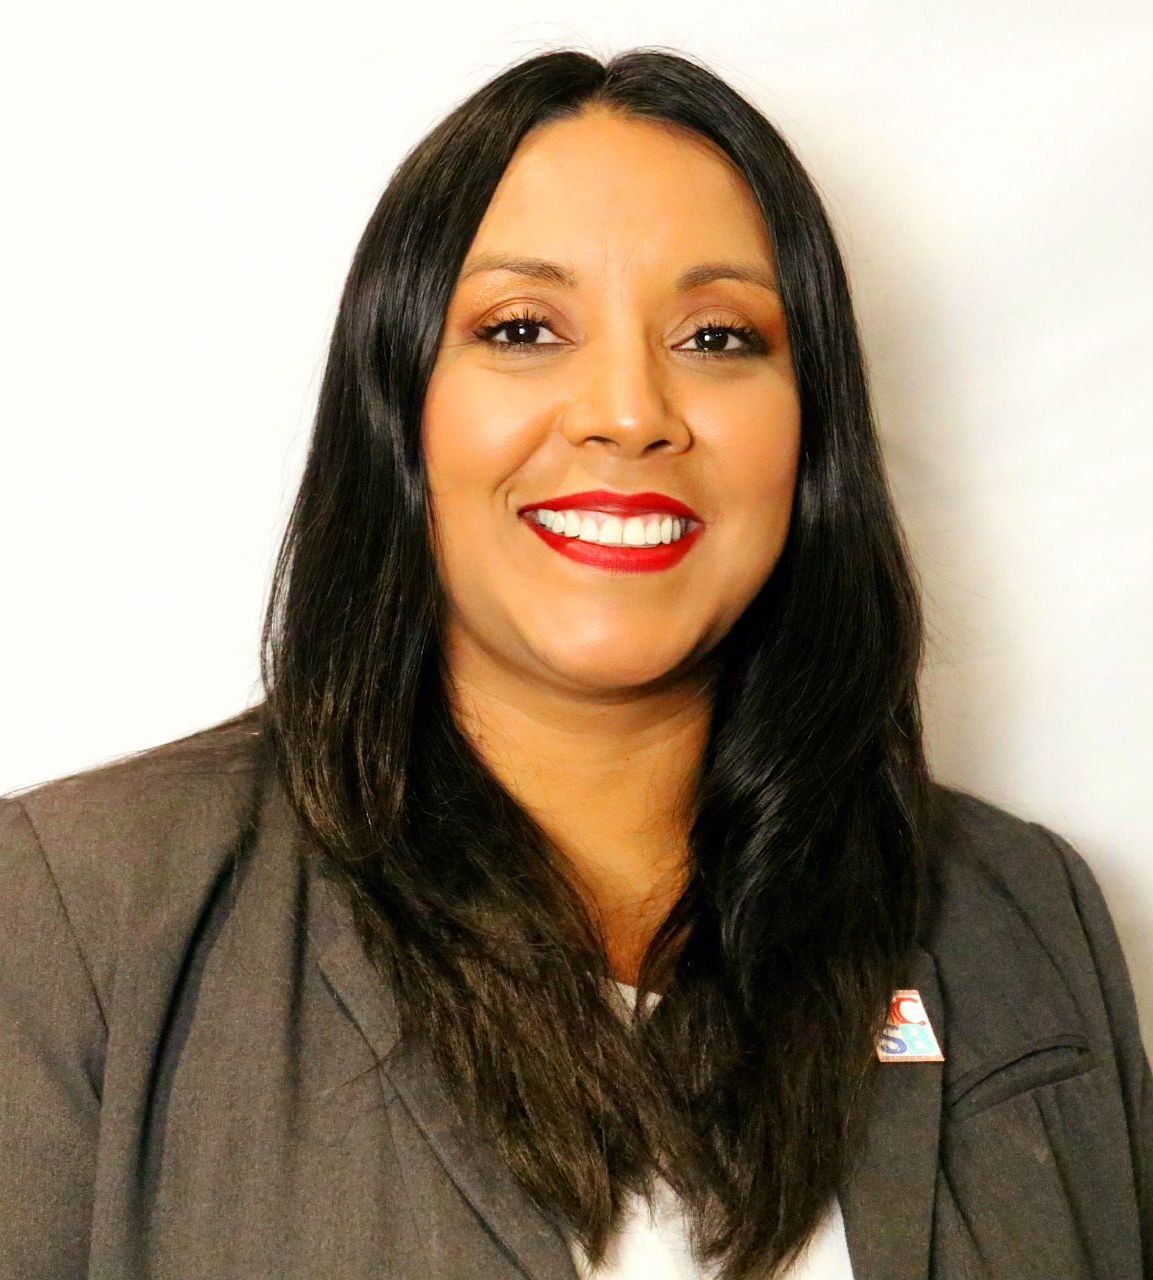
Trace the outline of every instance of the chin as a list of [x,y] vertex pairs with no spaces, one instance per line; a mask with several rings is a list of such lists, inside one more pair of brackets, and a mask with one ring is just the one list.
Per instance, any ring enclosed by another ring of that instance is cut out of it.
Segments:
[[686,655],[678,653],[660,655],[625,655],[619,652],[577,655],[552,652],[540,654],[541,663],[567,684],[587,691],[603,691],[636,689],[659,682],[674,673],[683,666]]

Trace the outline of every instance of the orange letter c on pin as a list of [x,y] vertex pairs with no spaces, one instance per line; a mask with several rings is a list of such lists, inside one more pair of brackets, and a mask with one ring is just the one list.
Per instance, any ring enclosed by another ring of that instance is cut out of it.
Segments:
[[906,1016],[904,1006],[911,1005],[915,1011],[920,1012],[921,1010],[919,997],[902,994],[892,1001],[890,1021],[898,1025],[904,1024],[915,1025],[926,1025],[925,1017]]

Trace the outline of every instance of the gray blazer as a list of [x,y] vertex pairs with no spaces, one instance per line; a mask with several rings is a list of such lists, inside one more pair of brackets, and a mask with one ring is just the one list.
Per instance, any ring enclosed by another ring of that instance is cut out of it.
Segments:
[[[280,1280],[576,1280],[566,1240],[526,1199],[493,1152],[457,1126],[424,1044],[398,1038],[392,1003],[359,944],[345,901],[323,874],[251,727],[231,725],[0,801],[0,1276],[5,1280]],[[880,1064],[867,1147],[841,1198],[855,1279],[1135,1280],[1153,1273],[1153,1093],[1126,968],[1102,898],[1084,861],[1059,837],[964,794],[937,787],[934,844],[941,875],[941,910],[904,983],[919,990],[947,1061]]]

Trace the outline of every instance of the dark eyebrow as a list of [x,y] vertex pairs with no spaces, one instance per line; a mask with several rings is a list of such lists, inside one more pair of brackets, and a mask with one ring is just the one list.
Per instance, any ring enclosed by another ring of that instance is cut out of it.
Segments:
[[[480,272],[491,271],[505,271],[531,279],[571,289],[577,286],[577,278],[571,268],[563,264],[532,257],[515,257],[496,254],[482,254],[469,261],[460,274],[461,282]],[[682,273],[675,283],[676,292],[686,292],[718,279],[733,279],[757,285],[779,296],[779,289],[771,272],[761,267],[739,263],[713,262],[699,264]]]
[[732,279],[756,285],[774,294],[779,296],[779,288],[771,272],[764,268],[752,265],[733,263],[716,262],[700,264],[687,270],[677,279],[676,288],[678,292],[685,292],[718,279]]

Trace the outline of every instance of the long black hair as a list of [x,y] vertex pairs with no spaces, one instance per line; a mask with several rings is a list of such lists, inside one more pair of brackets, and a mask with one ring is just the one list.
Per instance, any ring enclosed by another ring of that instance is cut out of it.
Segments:
[[[276,568],[264,631],[266,709],[285,786],[353,904],[364,945],[396,996],[404,1035],[425,1037],[460,1113],[492,1140],[532,1199],[599,1260],[627,1192],[646,1189],[659,1171],[685,1199],[695,1246],[733,1278],[763,1274],[795,1254],[846,1177],[862,1137],[877,1031],[917,932],[926,894],[922,832],[927,783],[916,691],[923,632],[918,597],[884,475],[845,270],[818,192],[784,139],[755,107],[695,58],[649,47],[602,59],[573,49],[539,53],[506,68],[440,121],[400,163],[363,233],[342,295],[303,479]],[[710,657],[718,672],[692,818],[689,883],[645,955],[639,986],[666,992],[650,1016],[626,1021],[615,1004],[603,942],[541,828],[498,780],[452,715],[441,646],[446,601],[436,568],[420,433],[423,400],[459,270],[501,176],[528,131],[593,105],[694,130],[722,149],[749,182],[773,242],[801,402],[803,436],[790,530],[775,571]]]

